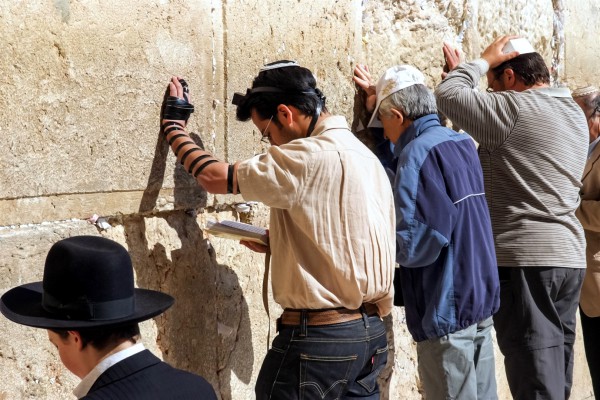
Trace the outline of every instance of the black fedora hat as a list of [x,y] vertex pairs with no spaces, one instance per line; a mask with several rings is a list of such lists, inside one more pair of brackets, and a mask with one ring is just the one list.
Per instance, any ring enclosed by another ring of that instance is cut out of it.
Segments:
[[9,319],[17,323],[34,327],[50,329],[79,329],[114,326],[143,321],[162,313],[172,305],[174,300],[171,296],[158,291],[134,288],[133,270],[130,257],[126,249],[116,242],[99,236],[77,236],[59,241],[52,246],[46,258],[43,281],[21,285],[6,292],[0,299],[0,311]]

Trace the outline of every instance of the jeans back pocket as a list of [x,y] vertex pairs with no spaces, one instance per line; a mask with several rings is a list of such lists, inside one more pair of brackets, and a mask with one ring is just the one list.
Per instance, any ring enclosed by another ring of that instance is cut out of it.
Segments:
[[348,381],[348,377],[352,368],[353,363],[357,360],[358,355],[338,356],[323,356],[304,354],[300,354],[300,399],[306,400],[313,399],[331,400],[339,398],[346,388]]
[[358,378],[357,382],[370,393],[374,391],[377,387],[377,379],[379,375],[387,363],[388,345],[383,348],[377,349],[375,353],[373,354],[371,359],[371,363],[368,363],[365,369],[361,375],[365,375]]

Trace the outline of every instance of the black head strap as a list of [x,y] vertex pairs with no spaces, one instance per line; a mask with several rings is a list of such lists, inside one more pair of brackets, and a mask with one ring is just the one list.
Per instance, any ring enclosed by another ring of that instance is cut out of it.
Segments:
[[315,88],[314,92],[317,97],[319,98],[319,102],[315,110],[315,112],[311,120],[311,122],[307,131],[307,137],[309,137],[312,133],[316,125],[316,123],[321,113],[322,109],[325,104],[326,100],[326,98],[319,88]]
[[252,94],[259,93],[286,93],[286,91],[276,87],[271,87],[265,86],[263,87],[258,87],[247,90],[245,95],[240,93],[234,93],[232,101],[232,105],[241,106]]
[[268,86],[263,86],[245,90],[247,91],[245,95],[238,93],[234,93],[232,100],[232,105],[240,106],[246,102],[253,94],[260,93],[283,93],[291,95],[314,95],[320,100],[316,108],[307,132],[307,136],[311,135],[314,128],[319,117],[326,100],[326,98],[323,94],[320,89],[316,88],[305,91],[287,91],[276,87]]

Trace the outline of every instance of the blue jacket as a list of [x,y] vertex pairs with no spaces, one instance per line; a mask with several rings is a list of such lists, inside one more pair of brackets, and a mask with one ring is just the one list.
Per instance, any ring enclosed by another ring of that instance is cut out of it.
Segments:
[[403,292],[408,329],[416,341],[439,337],[458,331],[492,316],[499,308],[499,282],[490,217],[486,201],[481,166],[475,146],[470,137],[441,126],[437,115],[431,114],[418,119],[404,132],[396,144],[394,152],[398,160],[397,170],[393,185],[397,220],[397,241],[396,258],[401,267],[401,284]]

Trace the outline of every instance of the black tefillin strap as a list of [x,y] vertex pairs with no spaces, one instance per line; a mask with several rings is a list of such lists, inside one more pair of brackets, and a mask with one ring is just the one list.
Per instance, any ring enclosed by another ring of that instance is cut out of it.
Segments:
[[[201,152],[191,162],[187,171],[196,178],[208,165],[218,162],[212,155],[206,153],[202,154],[204,150],[191,140],[184,140],[173,149],[175,156],[179,158],[181,164],[184,165],[188,157],[195,153]],[[184,127],[180,124],[174,121],[170,121],[162,125],[162,130],[165,135],[166,136],[175,131],[185,131]],[[175,133],[168,141],[170,147],[177,138],[190,139],[188,133]],[[228,170],[227,187],[229,193],[233,193],[233,179],[231,170],[232,166]],[[182,148],[187,145],[192,147],[188,148],[180,158],[179,154]],[[206,162],[200,164],[196,170],[193,169],[203,160]]]
[[227,183],[227,192],[229,193],[233,193],[233,187],[234,169],[234,165],[230,164],[229,166],[228,164]]
[[[171,133],[178,131],[182,131],[184,133],[176,133],[167,141],[170,146],[179,138],[184,138],[173,150],[176,157],[179,158],[181,164],[184,165],[186,160],[195,153],[201,153],[195,155],[187,171],[196,178],[208,166],[219,161],[211,155],[206,153],[194,142],[189,137],[185,130],[183,125],[174,121],[169,121],[162,125],[161,128],[166,138]],[[195,108],[190,104],[188,95],[189,91],[187,83],[182,79],[180,79],[184,92],[184,99],[172,96],[167,96],[163,104],[163,114],[162,119],[187,120]],[[233,193],[233,167],[231,164],[228,169],[227,186],[228,193]],[[186,146],[190,146],[180,157],[178,153]]]
[[309,137],[312,133],[319,117],[323,106],[326,100],[326,98],[319,89],[312,89],[308,91],[298,91],[300,92],[287,91],[276,87],[265,86],[248,89],[247,90],[245,95],[239,93],[234,93],[232,100],[232,105],[241,106],[252,95],[258,93],[284,93],[290,95],[314,95],[319,99],[319,103],[316,108],[307,132],[307,137]]
[[317,121],[320,115],[322,107],[322,105],[324,102],[324,96],[319,96],[318,93],[314,93],[319,97],[319,103],[316,108],[307,132],[307,137],[309,137],[312,133],[315,127]]
[[[270,87],[267,86],[263,87],[258,87],[250,89],[247,89],[246,94],[244,95],[240,93],[234,93],[232,101],[232,105],[241,106],[252,94],[259,93],[280,93],[299,94],[297,93],[291,93],[279,88],[275,87]],[[302,94],[307,94],[311,92],[299,92]]]
[[182,99],[175,96],[168,96],[165,94],[164,106],[162,119],[183,120],[187,121],[189,117],[194,111],[194,106],[189,103],[189,88],[187,82],[182,79],[178,79],[181,84],[184,92],[184,98]]
[[133,296],[127,298],[101,302],[93,302],[85,298],[81,298],[68,302],[63,302],[48,293],[44,291],[42,297],[42,307],[48,312],[66,319],[82,319],[94,321],[108,320],[122,318],[132,315],[135,310],[135,301]]

